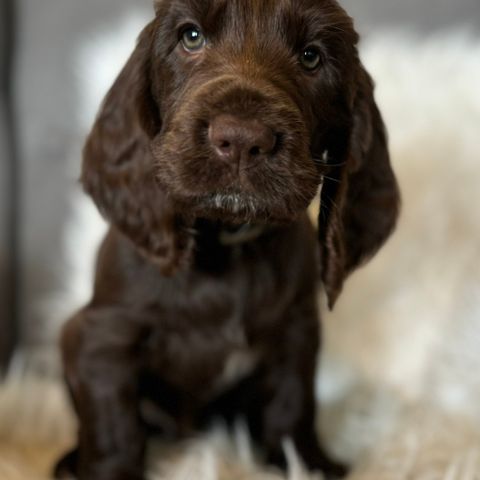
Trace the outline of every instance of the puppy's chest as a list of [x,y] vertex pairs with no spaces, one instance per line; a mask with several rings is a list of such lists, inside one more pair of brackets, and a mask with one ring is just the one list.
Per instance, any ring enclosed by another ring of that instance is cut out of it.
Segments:
[[192,324],[190,328],[165,331],[159,331],[152,345],[155,367],[164,379],[175,386],[200,397],[207,397],[220,393],[253,371],[260,360],[260,352],[249,343],[245,324],[237,315],[222,321],[198,325]]
[[240,255],[237,261],[225,275],[196,277],[189,287],[176,290],[176,301],[167,321],[160,321],[152,346],[152,352],[156,367],[162,377],[170,383],[197,396],[206,397],[220,393],[252,372],[261,361],[272,329],[278,328],[277,324],[288,302],[285,297],[282,285],[287,284],[279,280],[279,272],[260,257],[254,264],[251,258],[247,261]]

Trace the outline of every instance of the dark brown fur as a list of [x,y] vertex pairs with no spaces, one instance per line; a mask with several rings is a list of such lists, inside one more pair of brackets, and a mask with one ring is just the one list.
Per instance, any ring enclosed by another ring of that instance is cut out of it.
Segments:
[[[268,462],[284,467],[282,441],[290,436],[308,467],[340,476],[342,467],[330,461],[319,445],[315,431],[314,375],[319,344],[317,289],[320,279],[332,308],[347,274],[375,253],[393,229],[399,207],[397,186],[389,162],[385,132],[373,95],[373,84],[359,61],[356,48],[357,38],[350,17],[332,0],[163,0],[156,2],[156,17],[142,33],[135,51],[108,94],[85,146],[82,183],[112,226],[99,253],[94,295],[90,303],[65,325],[61,339],[66,378],[80,422],[78,448],[57,465],[59,478],[73,470],[80,480],[142,480],[145,443],[151,428],[174,437],[189,434],[219,414],[231,420],[238,414],[244,415]],[[276,149],[231,163],[219,157],[209,139],[209,125],[220,115],[257,122],[276,135]],[[197,24],[207,37],[207,46],[196,54],[187,53],[179,40],[185,24]],[[231,354],[248,355],[253,367],[231,384],[221,380]],[[300,53],[312,43],[321,51],[322,64],[315,72],[306,72],[297,60]],[[222,241],[222,235],[246,224],[261,225],[260,233],[236,245]],[[305,212],[322,182],[321,205],[317,235]]]

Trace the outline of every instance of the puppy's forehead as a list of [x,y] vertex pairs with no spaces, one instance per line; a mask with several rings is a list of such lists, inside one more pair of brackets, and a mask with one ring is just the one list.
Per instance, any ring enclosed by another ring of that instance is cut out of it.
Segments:
[[158,7],[167,3],[174,4],[184,4],[195,10],[202,10],[217,7],[229,6],[238,9],[238,8],[245,9],[249,11],[260,9],[270,9],[273,7],[280,7],[284,8],[293,7],[299,8],[306,7],[313,7],[329,3],[335,3],[335,0],[154,0],[155,7]]
[[331,19],[334,13],[343,12],[335,0],[155,0],[156,9],[162,7],[179,14],[192,17],[191,20],[213,24],[216,23],[217,28],[221,23],[237,29],[261,31],[273,26],[278,29],[285,20],[289,21],[291,27],[292,22],[305,23],[312,23],[321,20],[323,15],[325,21]]

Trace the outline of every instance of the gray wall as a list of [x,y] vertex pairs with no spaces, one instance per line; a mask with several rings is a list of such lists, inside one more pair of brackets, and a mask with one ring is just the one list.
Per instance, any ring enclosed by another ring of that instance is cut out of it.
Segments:
[[361,33],[369,34],[380,28],[392,28],[406,27],[427,34],[447,28],[466,26],[480,32],[480,0],[338,0],[355,19]]
[[80,150],[85,132],[80,129],[77,108],[80,101],[76,80],[76,67],[72,53],[84,38],[109,27],[128,10],[142,6],[152,9],[150,2],[133,2],[125,0],[19,0],[21,22],[19,31],[20,53],[18,63],[16,96],[18,109],[23,176],[22,180],[24,193],[21,230],[23,259],[22,272],[23,283],[22,296],[23,338],[28,344],[43,341],[43,333],[48,331],[42,323],[45,319],[42,308],[45,299],[55,290],[61,287],[62,277],[59,267],[59,254],[62,244],[62,227],[69,214],[69,193],[77,181],[77,173],[80,162]]

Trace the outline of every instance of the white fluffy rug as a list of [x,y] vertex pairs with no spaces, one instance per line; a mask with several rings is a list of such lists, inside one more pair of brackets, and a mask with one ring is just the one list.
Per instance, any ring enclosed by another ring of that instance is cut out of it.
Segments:
[[[403,192],[403,215],[396,234],[374,261],[351,277],[334,313],[325,313],[326,336],[317,391],[324,410],[318,425],[327,445],[339,457],[354,464],[351,480],[480,480],[480,46],[480,40],[458,31],[424,40],[405,33],[378,35],[364,43],[361,55],[378,84],[377,97],[390,132],[393,161]],[[74,424],[59,382],[30,376],[22,379],[16,373],[0,390],[0,480],[45,479],[54,457],[73,441]],[[246,434],[241,428],[229,439],[220,427],[209,435],[178,446],[152,446],[150,467],[152,480],[231,480],[278,479],[283,478],[257,464]],[[53,320],[61,318],[88,294],[89,272],[85,270],[85,260],[67,256],[73,242],[94,245],[102,228],[89,205],[75,196],[76,220],[66,233],[66,284],[72,288],[58,294],[47,306]],[[102,39],[91,56],[119,50],[118,35],[131,40],[133,27],[129,22],[124,31]],[[291,480],[312,479],[303,470],[287,442]],[[95,104],[100,93],[96,89],[86,105]],[[106,69],[105,88],[110,81],[113,67]],[[85,112],[86,124],[93,112]],[[53,331],[59,323],[52,320]]]

